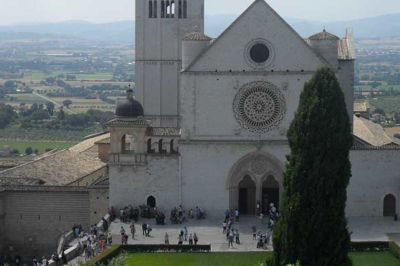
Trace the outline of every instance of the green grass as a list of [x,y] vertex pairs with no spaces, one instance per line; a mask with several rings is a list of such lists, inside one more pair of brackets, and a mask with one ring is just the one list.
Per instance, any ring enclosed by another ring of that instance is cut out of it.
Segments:
[[[128,254],[126,265],[129,266],[204,266],[202,265],[211,266],[258,266],[262,264],[271,253],[265,253],[259,252],[257,253],[220,253],[198,254],[192,254],[182,253],[178,254],[172,253],[162,253],[148,254],[150,253],[132,254]],[[400,261],[398,260],[388,252],[362,252],[360,253],[351,253],[351,259],[353,260],[354,266],[400,266]]]
[[42,141],[55,142],[63,141],[70,142],[79,142],[85,137],[92,134],[105,131],[99,126],[93,126],[88,128],[77,130],[54,129],[38,128],[29,128],[27,129],[16,126],[12,126],[4,129],[0,129],[0,140],[33,141],[37,141],[44,142]]
[[64,141],[66,142],[44,141],[27,141],[5,140],[1,140],[0,138],[0,149],[8,147],[12,149],[17,149],[20,153],[24,153],[26,148],[31,147],[32,147],[33,150],[38,149],[40,153],[44,153],[46,149],[57,149],[59,150],[68,148],[77,143],[75,142],[70,142]]
[[358,253],[351,253],[351,257],[355,266],[400,266],[400,261],[393,256],[390,252],[362,252]]

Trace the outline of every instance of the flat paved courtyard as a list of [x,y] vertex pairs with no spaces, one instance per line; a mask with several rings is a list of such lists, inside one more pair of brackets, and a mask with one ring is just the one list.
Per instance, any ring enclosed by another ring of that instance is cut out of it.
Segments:
[[[234,248],[229,248],[226,237],[222,232],[222,221],[209,219],[205,220],[189,220],[189,222],[181,225],[174,225],[168,224],[163,226],[159,225],[155,225],[155,220],[140,219],[139,223],[135,224],[136,230],[136,235],[135,240],[131,238],[129,223],[122,223],[118,220],[112,223],[111,228],[114,243],[121,243],[120,230],[122,225],[129,237],[128,244],[164,244],[164,236],[167,231],[169,235],[170,244],[177,244],[179,231],[186,225],[188,229],[189,234],[195,232],[199,238],[199,244],[211,244],[212,251],[217,252],[244,251],[262,251],[256,247],[257,241],[253,240],[251,228],[253,225],[257,227],[257,231],[266,231],[267,226],[265,221],[261,222],[259,218],[253,217],[241,217],[240,221],[234,224],[234,229],[239,229],[241,245],[234,244]],[[400,222],[396,222],[391,218],[365,218],[355,217],[349,219],[349,230],[351,233],[352,241],[383,241],[394,240],[400,244]],[[142,223],[149,223],[153,229],[149,237],[142,236]],[[188,241],[183,243],[187,245]],[[268,250],[272,249],[271,245]]]

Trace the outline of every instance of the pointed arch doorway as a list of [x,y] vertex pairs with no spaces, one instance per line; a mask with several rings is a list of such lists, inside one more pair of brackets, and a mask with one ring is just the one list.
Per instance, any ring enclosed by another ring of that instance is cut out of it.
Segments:
[[[266,210],[272,201],[278,209],[282,201],[283,185],[283,172],[284,164],[272,155],[264,152],[254,152],[246,155],[237,161],[232,167],[226,180],[226,187],[229,194],[229,206],[226,208],[233,210],[238,209],[242,215],[251,215],[256,214],[256,210],[258,203],[261,203],[261,211],[264,207]],[[263,205],[263,196],[265,200]]]
[[238,201],[239,211],[241,214],[246,215],[255,214],[256,198],[256,184],[252,179],[250,176],[246,175],[239,183],[239,197]]
[[262,198],[262,202],[261,200],[262,205],[262,209],[263,213],[267,213],[269,209],[271,204],[274,204],[275,207],[278,208],[280,203],[279,196],[279,184],[276,180],[273,175],[268,175],[266,179],[264,181],[262,185],[262,194],[261,192]]

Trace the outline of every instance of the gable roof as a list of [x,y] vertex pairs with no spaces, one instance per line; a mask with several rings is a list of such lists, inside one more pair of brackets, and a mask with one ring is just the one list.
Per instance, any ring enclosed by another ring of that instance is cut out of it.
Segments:
[[371,145],[376,147],[380,147],[388,145],[399,145],[400,143],[396,140],[388,135],[385,131],[382,126],[364,118],[360,117],[354,116],[354,123],[353,130],[354,136],[367,143]]
[[95,143],[100,140],[109,137],[109,133],[85,140],[71,148],[54,153],[47,156],[40,157],[35,160],[4,171],[0,172],[0,185],[34,185],[57,186],[62,186],[67,185],[106,166],[98,157],[98,152]]
[[328,64],[326,60],[315,52],[307,43],[286,21],[270,6],[263,0],[255,0],[233,23],[220,34],[217,38],[212,41],[210,45],[193,60],[187,67],[183,72],[191,70],[201,58],[211,50],[216,44],[220,42],[220,40],[232,30],[242,19],[244,17],[249,13],[256,4],[261,3],[277,17],[298,39],[302,43],[303,43],[305,48],[307,49],[324,64]]

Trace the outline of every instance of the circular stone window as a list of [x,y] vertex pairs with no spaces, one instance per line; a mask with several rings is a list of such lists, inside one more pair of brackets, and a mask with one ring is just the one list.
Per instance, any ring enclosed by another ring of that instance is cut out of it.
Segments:
[[248,44],[246,49],[245,52],[245,57],[248,63],[253,67],[260,68],[268,66],[272,61],[274,55],[272,45],[264,39],[258,39],[252,41]]
[[264,63],[268,60],[270,53],[268,48],[265,44],[261,43],[257,43],[250,48],[250,58],[255,62],[259,64]]
[[267,82],[259,81],[261,82],[254,82],[244,85],[240,90],[235,97],[233,105],[233,109],[235,117],[239,124],[244,128],[252,132],[259,133],[267,132],[273,129],[279,125],[283,119],[286,112],[286,105],[284,96],[276,86]]

